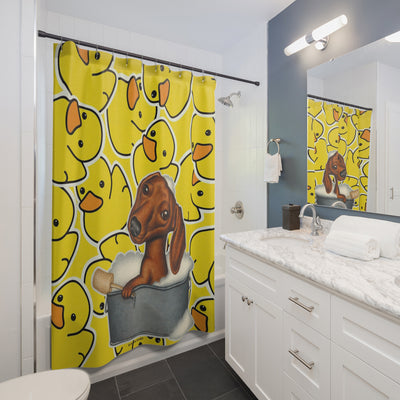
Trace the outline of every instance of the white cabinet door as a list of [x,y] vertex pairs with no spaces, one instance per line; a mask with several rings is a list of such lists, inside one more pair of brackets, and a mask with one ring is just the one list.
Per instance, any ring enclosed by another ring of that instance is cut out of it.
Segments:
[[226,360],[234,370],[256,395],[261,400],[282,400],[282,348],[283,310],[273,303],[265,299],[247,286],[235,279],[227,276],[226,287]]
[[226,282],[226,318],[225,323],[226,347],[225,356],[226,360],[243,381],[249,385],[254,375],[254,308],[247,304],[250,294],[249,288],[234,279],[227,277]]
[[254,308],[255,328],[255,373],[254,380],[255,388],[254,392],[258,399],[271,400],[278,400],[282,399],[282,378],[283,380],[282,369],[283,365],[282,360],[282,350],[283,340],[282,336],[283,322],[283,313],[282,309],[258,295],[254,295],[254,303],[250,306]]
[[331,400],[348,400],[352,399],[373,400],[398,400],[400,397],[400,386],[367,364],[340,347],[332,343],[331,348]]

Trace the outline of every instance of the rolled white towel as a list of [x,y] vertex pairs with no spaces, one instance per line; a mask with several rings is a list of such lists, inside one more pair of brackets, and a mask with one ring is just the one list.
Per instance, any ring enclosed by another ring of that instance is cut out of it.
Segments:
[[334,221],[331,227],[331,231],[337,231],[361,234],[369,236],[377,240],[380,248],[380,256],[388,258],[397,258],[400,254],[400,224],[388,221],[343,215]]
[[324,243],[325,249],[340,255],[366,261],[369,261],[379,257],[380,253],[378,241],[370,236],[357,233],[353,233],[336,230],[334,231],[331,230],[327,236]]

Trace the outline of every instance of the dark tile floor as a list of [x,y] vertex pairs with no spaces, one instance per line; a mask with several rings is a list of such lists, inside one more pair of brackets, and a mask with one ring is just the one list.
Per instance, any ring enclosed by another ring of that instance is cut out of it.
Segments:
[[216,400],[255,400],[256,398],[224,360],[224,339],[212,343],[147,366],[131,371],[92,385],[89,400]]

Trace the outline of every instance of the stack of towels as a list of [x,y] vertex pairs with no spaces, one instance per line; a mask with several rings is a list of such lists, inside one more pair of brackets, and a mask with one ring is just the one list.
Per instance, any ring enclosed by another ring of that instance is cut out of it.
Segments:
[[325,241],[325,248],[335,253],[345,256],[367,261],[377,258],[380,256],[393,259],[400,256],[400,224],[388,221],[343,215],[337,218],[333,223]]

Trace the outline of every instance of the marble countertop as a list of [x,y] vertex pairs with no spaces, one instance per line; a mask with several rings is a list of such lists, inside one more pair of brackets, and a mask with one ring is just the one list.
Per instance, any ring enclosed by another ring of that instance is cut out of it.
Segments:
[[[361,302],[400,320],[400,287],[395,283],[395,279],[400,275],[400,259],[393,260],[380,257],[371,261],[362,261],[338,255],[323,249],[323,243],[330,224],[324,221],[325,230],[322,235],[314,237],[310,235],[310,230],[307,226],[298,230],[290,231],[279,228],[273,228],[220,235],[221,239],[233,247],[267,262],[274,264],[284,270],[293,272],[301,276],[317,283],[329,289]],[[274,237],[284,238],[280,240],[273,240]]]

